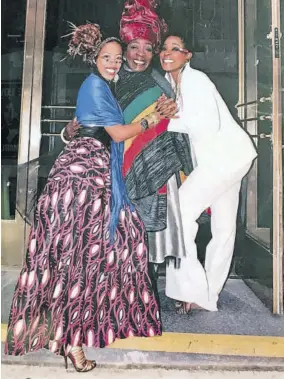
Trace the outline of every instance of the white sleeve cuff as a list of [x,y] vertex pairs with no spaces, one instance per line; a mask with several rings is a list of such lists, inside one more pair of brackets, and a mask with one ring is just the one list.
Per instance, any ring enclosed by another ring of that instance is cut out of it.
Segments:
[[171,119],[168,126],[168,131],[175,132],[184,133],[188,133],[188,129],[186,125],[184,124],[182,120],[183,120],[183,116],[179,117],[181,118],[175,119]]

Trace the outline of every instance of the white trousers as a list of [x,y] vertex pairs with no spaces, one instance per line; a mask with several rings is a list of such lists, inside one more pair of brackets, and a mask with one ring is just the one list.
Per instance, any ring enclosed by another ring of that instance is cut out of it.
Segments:
[[[225,172],[209,170],[203,167],[197,166],[179,189],[179,197],[186,252],[186,258],[181,258],[180,268],[175,268],[174,264],[170,263],[166,270],[166,295],[177,300],[194,303],[210,311],[217,311],[218,296],[227,278],[233,254],[235,240],[237,213],[239,201],[239,193],[242,179],[249,170],[250,164],[227,175]],[[195,242],[198,226],[196,221],[202,212],[209,207],[211,208],[211,228],[212,238],[206,248],[205,269],[197,259],[197,248]]]

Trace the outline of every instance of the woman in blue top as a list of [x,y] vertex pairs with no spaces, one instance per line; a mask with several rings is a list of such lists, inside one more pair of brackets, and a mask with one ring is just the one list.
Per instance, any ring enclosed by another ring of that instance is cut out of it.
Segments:
[[86,78],[79,91],[77,102],[76,115],[82,127],[77,137],[68,144],[57,159],[50,173],[44,190],[38,201],[37,210],[30,234],[26,259],[16,287],[11,309],[5,350],[7,354],[18,355],[44,348],[70,358],[76,370],[82,372],[93,370],[95,362],[87,360],[82,349],[83,344],[89,347],[103,347],[111,343],[117,338],[126,338],[130,336],[152,336],[162,334],[158,303],[153,291],[147,270],[148,253],[143,224],[127,198],[121,170],[124,140],[140,133],[149,127],[154,127],[162,118],[156,111],[138,122],[125,126],[120,108],[113,94],[113,88],[123,58],[120,41],[113,37],[102,41],[98,25],[88,24],[74,29],[68,51],[70,55],[81,55],[86,62],[97,65],[95,71]]

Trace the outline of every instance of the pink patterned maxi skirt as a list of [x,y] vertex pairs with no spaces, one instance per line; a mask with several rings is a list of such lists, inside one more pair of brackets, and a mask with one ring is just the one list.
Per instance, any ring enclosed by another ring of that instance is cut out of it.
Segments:
[[58,354],[67,354],[70,346],[103,347],[111,343],[117,338],[126,338],[132,336],[153,336],[161,334],[161,323],[158,302],[155,297],[147,271],[148,250],[145,241],[145,231],[141,220],[137,213],[127,208],[121,212],[114,245],[109,244],[110,200],[111,196],[110,159],[108,150],[97,140],[85,136],[69,143],[56,161],[51,171],[45,188],[38,202],[35,223],[31,229],[25,262],[16,286],[11,308],[5,352],[14,355],[20,355],[46,347]]

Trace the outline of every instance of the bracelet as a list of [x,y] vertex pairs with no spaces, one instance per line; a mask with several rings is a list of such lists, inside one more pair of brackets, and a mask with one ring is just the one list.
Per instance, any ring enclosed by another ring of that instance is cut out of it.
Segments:
[[149,125],[154,125],[154,126],[158,124],[160,120],[159,119],[159,118],[156,113],[151,113],[146,117],[145,117],[147,120]]
[[64,137],[65,127],[61,130],[60,136],[62,141],[66,144],[67,144],[71,141],[65,139]]

